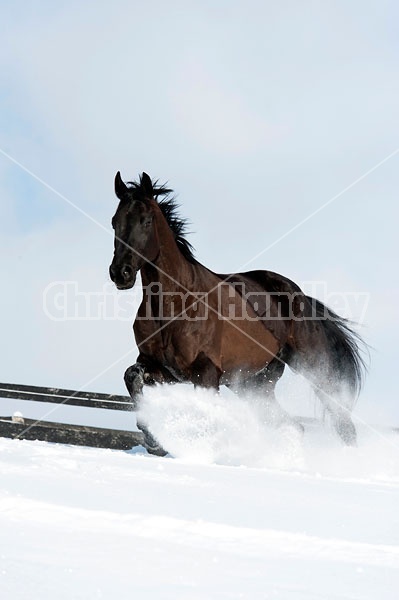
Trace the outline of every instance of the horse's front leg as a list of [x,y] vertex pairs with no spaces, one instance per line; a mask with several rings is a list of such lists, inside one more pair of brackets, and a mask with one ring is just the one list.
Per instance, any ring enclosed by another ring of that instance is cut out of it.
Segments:
[[144,384],[148,381],[152,380],[152,376],[146,369],[144,365],[138,362],[126,369],[124,376],[124,379],[126,387],[132,400],[133,410],[137,410],[139,404],[141,400],[143,391]]
[[135,364],[131,366],[125,371],[124,378],[125,384],[132,399],[133,410],[137,410],[142,397],[144,385],[154,385],[157,383],[176,383],[177,381],[166,369],[152,361],[144,360],[139,356],[138,360]]
[[[125,384],[132,399],[133,411],[138,409],[143,396],[143,391],[144,385],[153,385],[157,383],[171,383],[177,382],[175,378],[162,368],[151,363],[139,361],[127,369],[124,376]],[[168,454],[157,441],[143,422],[137,419],[137,427],[144,433],[144,446],[149,453],[161,456]]]

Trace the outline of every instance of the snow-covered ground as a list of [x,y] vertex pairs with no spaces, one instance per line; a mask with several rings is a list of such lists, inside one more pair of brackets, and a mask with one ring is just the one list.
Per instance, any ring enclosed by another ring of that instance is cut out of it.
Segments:
[[[327,428],[310,424],[302,440],[290,429],[279,433],[260,425],[256,408],[232,397],[189,392],[182,387],[148,393],[143,416],[174,457],[159,458],[147,455],[143,448],[123,452],[0,439],[0,600],[109,599],[121,600],[142,597],[148,600],[279,599],[285,600],[396,599],[399,595],[399,436],[382,428],[377,430],[359,422],[359,447],[345,449]],[[59,420],[56,412],[48,420]]]

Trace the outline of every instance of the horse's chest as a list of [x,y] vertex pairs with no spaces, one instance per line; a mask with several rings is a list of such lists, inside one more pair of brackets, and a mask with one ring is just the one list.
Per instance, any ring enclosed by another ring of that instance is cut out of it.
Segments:
[[183,321],[170,324],[162,332],[162,351],[164,363],[173,369],[180,372],[182,376],[186,373],[189,367],[196,357],[198,353],[202,337],[198,331],[198,327],[194,324],[189,324]]

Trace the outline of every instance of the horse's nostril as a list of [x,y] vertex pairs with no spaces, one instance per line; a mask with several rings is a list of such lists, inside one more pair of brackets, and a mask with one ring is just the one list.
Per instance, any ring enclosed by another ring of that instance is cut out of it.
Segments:
[[122,275],[125,281],[131,278],[132,274],[132,268],[127,265],[123,267],[122,271]]

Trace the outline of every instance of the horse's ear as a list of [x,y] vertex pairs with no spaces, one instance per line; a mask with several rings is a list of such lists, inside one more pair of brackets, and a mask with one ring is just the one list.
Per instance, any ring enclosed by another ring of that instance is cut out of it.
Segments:
[[123,182],[119,171],[118,171],[115,177],[115,193],[116,195],[120,200],[123,199],[128,191],[128,189],[124,182]]
[[154,192],[152,183],[151,179],[147,173],[143,172],[140,181],[142,190],[144,191],[145,196],[149,198],[153,198]]

